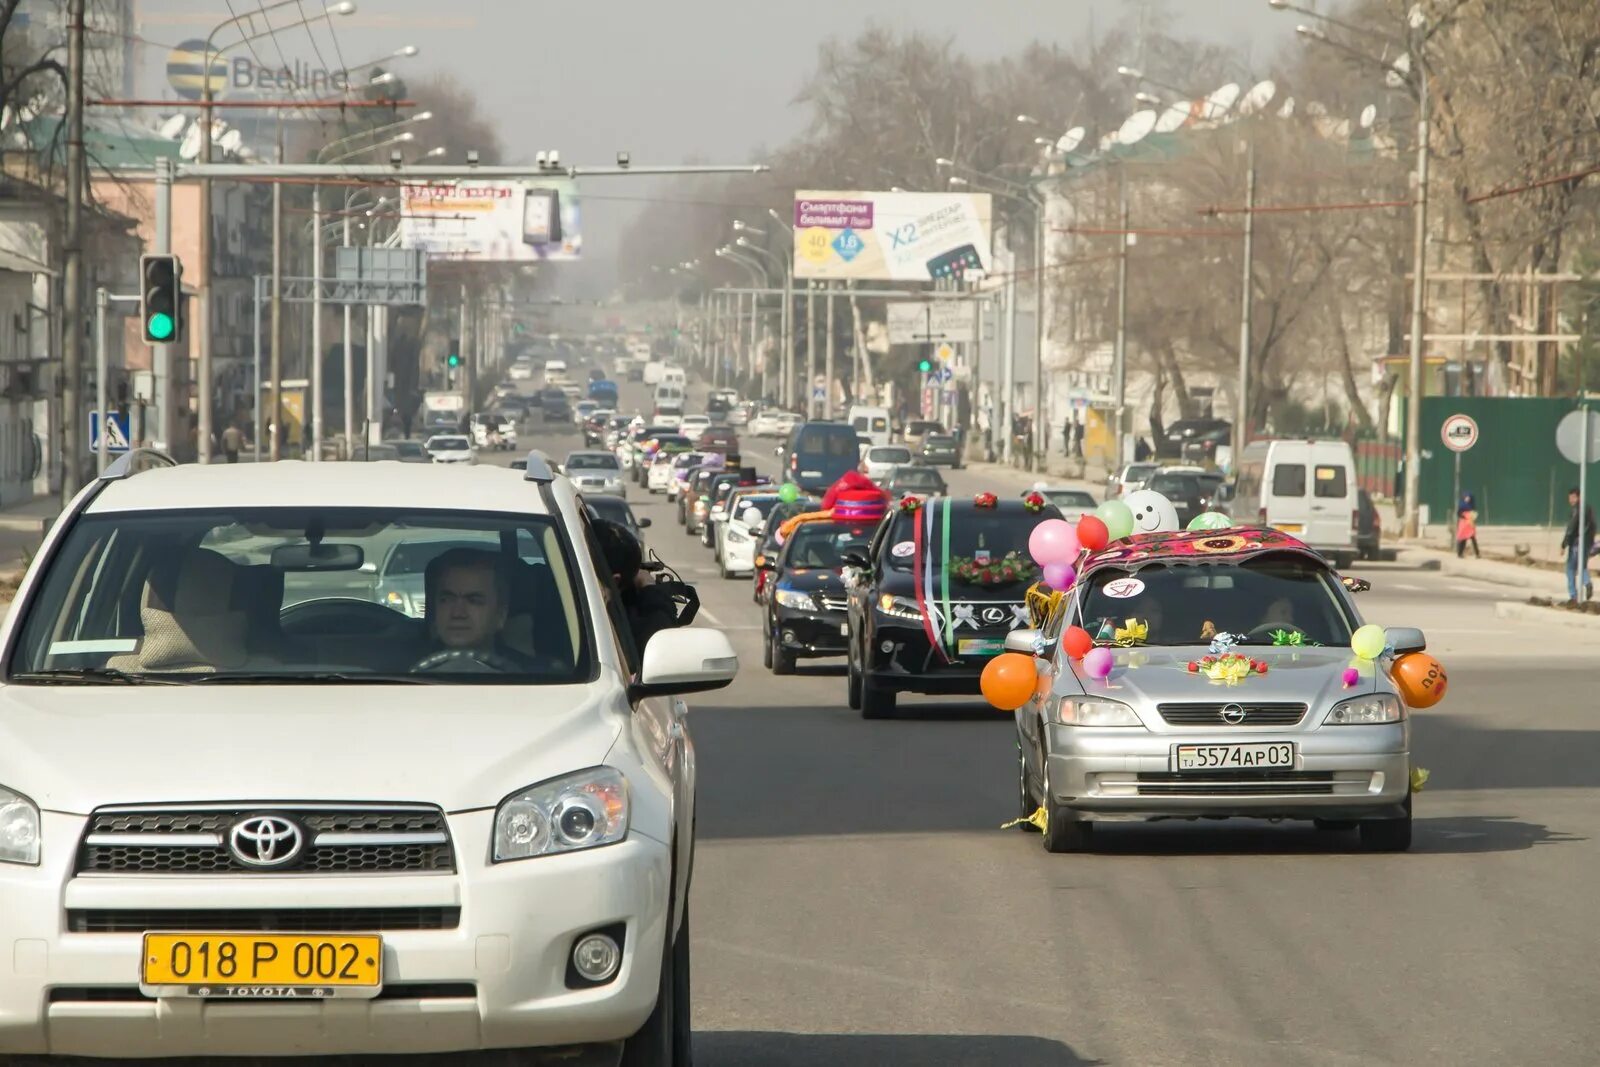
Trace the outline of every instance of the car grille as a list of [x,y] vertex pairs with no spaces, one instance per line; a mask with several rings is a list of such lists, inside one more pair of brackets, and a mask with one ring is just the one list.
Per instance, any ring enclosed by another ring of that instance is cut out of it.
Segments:
[[77,874],[236,874],[255,870],[236,860],[228,845],[229,830],[240,818],[262,814],[284,815],[303,826],[308,844],[293,863],[263,870],[277,874],[449,873],[456,868],[445,816],[437,807],[381,805],[233,805],[101,809],[91,816],[78,856]]
[[1339,780],[1333,772],[1274,771],[1243,772],[1238,771],[1219,772],[1143,773],[1136,775],[1137,794],[1142,796],[1235,797],[1264,796],[1309,796],[1334,795]]
[[825,611],[843,612],[847,610],[848,601],[846,597],[819,595],[816,599],[821,609]]
[[[1216,727],[1220,726],[1277,727],[1297,725],[1307,713],[1307,704],[1290,702],[1262,702],[1241,701],[1235,702],[1179,703],[1162,703],[1157,706],[1163,720],[1170,725]],[[1241,710],[1244,717],[1235,723],[1224,717],[1223,710],[1233,708]]]
[[131,933],[148,931],[341,933],[457,929],[460,924],[460,907],[432,907],[227,909],[139,909],[127,908],[67,910],[67,931],[77,933]]

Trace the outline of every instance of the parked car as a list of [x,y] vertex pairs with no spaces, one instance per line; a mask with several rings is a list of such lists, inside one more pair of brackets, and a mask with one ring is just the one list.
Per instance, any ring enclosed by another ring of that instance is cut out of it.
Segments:
[[930,432],[922,438],[921,444],[918,454],[918,461],[927,466],[944,465],[956,470],[961,467],[960,443],[956,435],[939,432]]
[[[983,667],[1003,650],[1004,638],[1011,630],[1026,626],[1025,593],[1039,575],[1029,556],[1028,537],[1041,520],[1061,517],[1053,504],[1033,513],[1018,499],[1000,499],[991,506],[980,506],[975,499],[947,498],[930,499],[917,511],[894,510],[877,529],[866,552],[844,561],[854,568],[849,589],[850,642],[847,663],[847,702],[867,719],[893,716],[900,692],[976,696]],[[936,602],[946,626],[930,627],[924,621]],[[932,591],[916,580],[918,572],[929,575]]]
[[1023,497],[1034,491],[1040,492],[1051,504],[1055,505],[1065,519],[1074,522],[1085,515],[1093,513],[1098,506],[1092,494],[1087,491],[1073,488],[1040,486],[1036,489],[1030,489],[1023,492]]
[[895,499],[908,493],[926,497],[948,496],[948,487],[943,477],[936,468],[912,465],[900,465],[893,468],[880,484]]
[[863,554],[873,531],[873,525],[828,521],[800,523],[772,562],[771,595],[767,598],[763,631],[764,664],[777,675],[793,674],[797,659],[846,654],[850,635],[843,571],[849,556]]
[[[1030,650],[1042,635],[1053,670],[1053,685],[1016,711],[1020,811],[1045,811],[1044,847],[1053,853],[1091,849],[1096,822],[1237,817],[1306,820],[1327,831],[1358,829],[1363,849],[1402,852],[1412,843],[1412,808],[1409,718],[1387,669],[1379,665],[1349,682],[1351,634],[1363,623],[1349,592],[1322,556],[1296,538],[1270,528],[1247,526],[1218,532],[1159,534],[1141,538],[1136,560],[1121,545],[1090,557],[1082,567],[1065,610],[1043,634],[1030,630],[1013,636],[1007,647]],[[1133,648],[1117,649],[1110,679],[1091,679],[1082,661],[1058,652],[1061,627],[1080,625],[1106,647],[1130,618],[1140,627]],[[1223,688],[1196,664],[1210,653],[1213,620],[1237,635],[1233,651],[1260,665],[1239,686]],[[1385,636],[1395,655],[1421,650],[1427,644],[1420,630],[1389,628]]]
[[398,449],[389,444],[372,444],[358,441],[352,449],[351,460],[358,462],[400,461],[401,457]]
[[1161,468],[1151,475],[1143,488],[1164,495],[1173,505],[1176,510],[1180,528],[1184,528],[1196,516],[1206,510],[1208,497],[1207,492],[1202,486],[1198,472]]
[[1160,465],[1152,462],[1138,462],[1127,464],[1108,478],[1106,500],[1113,500],[1144,487],[1148,477],[1156,471]]
[[392,439],[383,443],[394,449],[400,461],[410,463],[431,463],[431,458],[423,446],[422,442],[410,439]]
[[1231,438],[1231,423],[1216,419],[1182,419],[1166,425],[1164,435],[1155,441],[1157,455],[1164,459],[1178,459],[1193,462],[1210,462],[1215,460],[1218,448],[1228,446]]
[[[684,1064],[691,1017],[688,889],[695,851],[696,758],[683,694],[725,687],[738,665],[727,637],[702,625],[656,632],[641,655],[617,624],[576,493],[540,460],[522,474],[490,466],[448,473],[405,464],[278,463],[202,466],[135,451],[78,494],[49,533],[6,620],[0,705],[0,939],[42,965],[5,966],[0,1046],[8,1063],[86,1051],[107,1063],[245,1053],[252,1060],[409,1054],[437,1064],[482,1051],[498,1060]],[[396,545],[463,544],[425,569],[421,619],[375,595],[375,564]],[[116,729],[97,718],[114,706]]]
[[897,466],[913,464],[913,456],[909,447],[902,445],[871,445],[863,450],[862,471],[870,478],[881,483]]

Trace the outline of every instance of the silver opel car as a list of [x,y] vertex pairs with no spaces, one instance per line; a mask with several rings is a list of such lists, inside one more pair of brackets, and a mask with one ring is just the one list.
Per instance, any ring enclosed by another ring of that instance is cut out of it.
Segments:
[[[1273,529],[1244,528],[1134,536],[1089,558],[1065,608],[1044,632],[1014,631],[1006,647],[1047,657],[1054,675],[1048,692],[1018,709],[1020,807],[1024,818],[1045,809],[1044,847],[1051,853],[1088,850],[1098,822],[1240,817],[1309,820],[1325,830],[1358,830],[1363,848],[1403,852],[1411,842],[1410,745],[1407,711],[1380,662],[1356,660],[1349,643],[1361,621],[1346,584],[1312,549]],[[1069,624],[1082,627],[1114,660],[1109,676],[1097,678],[1085,667],[1106,653],[1075,659],[1063,648],[1062,635]],[[1387,641],[1396,655],[1425,648],[1420,630],[1390,628]]]

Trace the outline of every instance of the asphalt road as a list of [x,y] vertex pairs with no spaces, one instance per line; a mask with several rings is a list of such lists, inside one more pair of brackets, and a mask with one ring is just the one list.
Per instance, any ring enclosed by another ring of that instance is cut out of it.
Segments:
[[[708,551],[682,533],[663,499],[629,487],[638,514],[652,518],[651,545],[700,587],[704,619],[729,631],[743,668],[733,687],[697,700],[690,718],[700,771],[698,863],[694,883],[694,1014],[701,1067],[904,1065],[1588,1064],[1600,1060],[1600,941],[1593,902],[1600,899],[1600,733],[1593,691],[1600,639],[1496,619],[1492,605],[1505,589],[1389,563],[1361,571],[1375,586],[1359,600],[1368,621],[1422,626],[1451,674],[1448,699],[1415,717],[1414,751],[1433,779],[1417,800],[1415,846],[1407,855],[1362,855],[1353,834],[1252,822],[1121,825],[1096,833],[1097,854],[1051,857],[1035,835],[997,829],[1015,809],[1012,720],[976,702],[912,697],[901,721],[867,722],[846,708],[841,663],[804,660],[797,676],[778,680],[761,668],[758,618],[747,580],[719,580]],[[559,456],[579,444],[575,432],[546,430],[531,442]],[[981,488],[970,471],[951,473],[953,492]],[[637,384],[623,394],[626,407],[643,403]]]

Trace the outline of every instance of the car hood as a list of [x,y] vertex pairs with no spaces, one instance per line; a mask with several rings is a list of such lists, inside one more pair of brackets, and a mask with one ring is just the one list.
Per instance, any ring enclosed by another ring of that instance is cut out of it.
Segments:
[[518,788],[602,762],[620,732],[625,704],[607,707],[603,693],[621,695],[618,685],[541,687],[531,700],[527,686],[386,685],[0,686],[0,782],[49,810],[85,814],[97,806],[114,803],[309,800],[437,803],[449,811],[491,807]]
[[836,592],[842,594],[845,589],[841,571],[807,568],[802,570],[786,572],[779,581],[780,587],[800,592]]
[[1059,676],[1053,691],[1058,695],[1103,695],[1147,710],[1162,702],[1208,702],[1289,701],[1305,703],[1315,709],[1349,697],[1365,695],[1379,690],[1378,674],[1367,663],[1355,685],[1347,688],[1343,682],[1343,671],[1356,663],[1349,648],[1238,646],[1235,651],[1268,665],[1266,674],[1253,674],[1234,685],[1213,681],[1202,674],[1188,672],[1187,664],[1209,654],[1206,645],[1175,647],[1114,648],[1115,665],[1109,678],[1102,682],[1086,675],[1081,661],[1072,662],[1072,671]]

